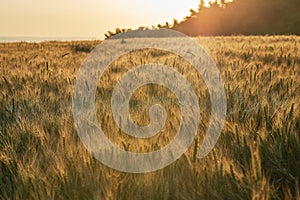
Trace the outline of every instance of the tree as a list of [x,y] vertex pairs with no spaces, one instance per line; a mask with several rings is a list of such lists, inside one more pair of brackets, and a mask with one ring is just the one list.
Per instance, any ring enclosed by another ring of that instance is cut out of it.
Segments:
[[300,19],[299,15],[300,5],[300,0],[234,0],[232,3],[227,0],[220,0],[210,3],[210,7],[205,7],[204,1],[201,0],[199,6],[198,13],[191,9],[190,11],[190,15],[186,17],[172,28],[192,36],[203,35],[223,35],[242,34],[246,35],[253,34],[300,34]]
[[[156,28],[171,28],[191,36],[206,35],[223,35],[242,34],[246,35],[269,34],[295,34],[300,35],[300,16],[299,12],[300,8],[300,0],[234,0],[230,2],[227,0],[218,0],[213,3],[210,3],[210,7],[205,7],[205,3],[204,0],[200,0],[198,11],[190,10],[190,15],[185,17],[180,23],[174,18],[172,27],[168,22],[164,25],[158,24]],[[124,32],[129,30],[122,30],[116,29],[115,32],[108,31],[105,35],[106,38],[110,37],[120,32]]]

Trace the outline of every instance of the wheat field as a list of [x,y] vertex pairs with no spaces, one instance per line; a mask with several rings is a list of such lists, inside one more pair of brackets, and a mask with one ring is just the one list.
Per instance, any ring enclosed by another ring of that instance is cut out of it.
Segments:
[[54,42],[30,43],[23,42],[15,43],[0,43],[0,199],[170,199],[300,199],[300,45],[300,36],[232,36],[230,37],[199,37],[194,39],[206,49],[212,57],[221,73],[227,96],[227,115],[221,135],[215,148],[203,160],[197,156],[210,119],[210,100],[205,83],[192,66],[180,57],[160,50],[147,49],[130,53],[119,58],[110,65],[99,81],[95,98],[98,121],[109,139],[121,148],[133,152],[148,152],[160,149],[174,138],[180,123],[180,109],[175,95],[166,88],[153,84],[141,87],[135,92],[130,101],[130,112],[135,122],[140,125],[147,125],[149,121],[148,111],[151,105],[158,103],[165,106],[168,118],[162,130],[155,136],[147,140],[133,138],[123,133],[114,122],[110,106],[110,100],[113,89],[119,78],[135,66],[152,62],[168,65],[179,71],[191,83],[198,97],[201,117],[199,121],[197,135],[189,150],[174,163],[158,171],[142,174],[133,174],[116,171],[102,164],[87,151],[78,136],[74,125],[72,113],[72,93],[78,70],[89,52],[101,42],[95,41]]

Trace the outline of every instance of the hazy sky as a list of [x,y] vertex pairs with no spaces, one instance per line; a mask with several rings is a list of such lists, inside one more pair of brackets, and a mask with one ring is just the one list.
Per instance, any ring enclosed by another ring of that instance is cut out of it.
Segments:
[[173,17],[181,20],[184,16],[188,15],[190,8],[197,9],[200,0],[1,0],[0,5],[0,36],[31,36],[54,37],[75,37],[102,38],[105,32],[109,30],[113,30],[117,27],[124,28],[155,25],[167,21],[172,22]]

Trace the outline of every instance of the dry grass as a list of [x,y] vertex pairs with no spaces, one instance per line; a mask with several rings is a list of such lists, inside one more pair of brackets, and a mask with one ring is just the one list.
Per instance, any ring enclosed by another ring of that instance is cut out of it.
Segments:
[[72,100],[72,91],[77,71],[89,51],[99,43],[98,41],[76,42],[16,43],[0,43],[0,192],[0,196],[5,199],[284,199],[299,199],[300,163],[300,53],[299,49],[300,37],[292,36],[282,36],[250,37],[236,36],[230,37],[196,38],[210,53],[220,70],[226,87],[228,108],[226,122],[217,145],[211,153],[203,159],[195,158],[196,153],[199,149],[209,121],[209,112],[210,102],[206,86],[191,66],[178,57],[161,51],[147,50],[132,53],[122,57],[113,63],[99,82],[96,99],[98,118],[108,137],[121,148],[131,151],[142,152],[152,151],[160,148],[173,139],[179,125],[180,110],[175,96],[168,90],[156,85],[145,86],[138,89],[132,98],[130,104],[132,117],[140,126],[149,123],[148,110],[153,103],[165,104],[168,115],[166,125],[158,135],[148,140],[134,139],[122,133],[116,126],[109,107],[110,98],[113,87],[119,77],[134,66],[150,62],[166,64],[180,71],[192,84],[199,98],[201,111],[198,134],[195,141],[186,154],[169,166],[161,170],[145,174],[132,174],[119,172],[105,166],[92,157],[83,146],[74,128],[71,108]]

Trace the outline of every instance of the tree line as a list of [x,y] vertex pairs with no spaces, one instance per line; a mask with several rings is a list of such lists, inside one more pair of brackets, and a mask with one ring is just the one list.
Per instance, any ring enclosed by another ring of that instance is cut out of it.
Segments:
[[[220,0],[214,3],[210,3],[209,7],[206,7],[203,0],[201,0],[197,10],[190,9],[190,15],[186,17],[181,21],[174,19],[172,24],[167,23],[163,24],[159,24],[150,28],[148,27],[141,27],[138,29],[148,30],[152,29],[168,28],[176,30],[190,36],[200,36],[235,35],[239,34],[246,35],[286,34],[293,34],[300,35],[300,0],[233,0],[232,2],[228,2],[225,0]],[[132,29],[121,29],[117,28],[114,32],[110,31],[104,35],[108,38],[119,33],[130,31]]]

